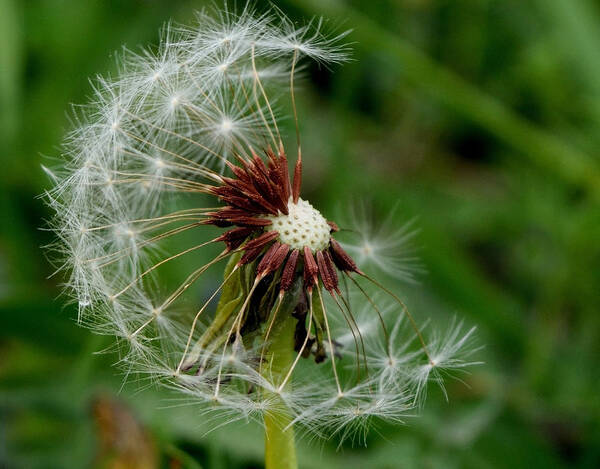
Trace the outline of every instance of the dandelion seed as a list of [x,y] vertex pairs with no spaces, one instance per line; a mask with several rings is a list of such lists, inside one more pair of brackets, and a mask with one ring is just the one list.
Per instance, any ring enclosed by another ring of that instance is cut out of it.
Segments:
[[423,272],[423,268],[415,254],[415,248],[412,243],[418,231],[414,227],[414,219],[399,227],[394,227],[393,221],[394,209],[384,221],[375,221],[371,210],[364,202],[353,205],[342,214],[341,224],[348,232],[342,243],[345,249],[355,258],[358,265],[408,282],[415,282],[418,274]]

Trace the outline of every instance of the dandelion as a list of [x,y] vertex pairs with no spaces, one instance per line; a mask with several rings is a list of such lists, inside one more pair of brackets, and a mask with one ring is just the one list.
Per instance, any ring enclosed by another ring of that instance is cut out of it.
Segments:
[[[352,256],[356,251],[337,242],[339,227],[301,196],[303,162],[294,88],[299,61],[306,59],[328,64],[346,61],[349,52],[341,41],[345,33],[332,38],[323,34],[322,20],[298,28],[281,14],[256,16],[248,7],[238,15],[231,12],[199,13],[194,27],[166,26],[159,48],[136,53],[124,50],[117,79],[97,79],[93,103],[83,109],[66,143],[64,166],[50,172],[55,185],[46,195],[56,214],[52,223],[59,239],[55,247],[62,262],[59,269],[68,272],[67,288],[79,306],[80,322],[97,332],[116,336],[124,369],[170,387],[188,399],[201,404],[206,419],[216,418],[214,426],[240,419],[255,419],[265,426],[267,467],[295,467],[294,429],[325,437],[362,438],[374,419],[400,421],[417,403],[430,376],[438,380],[443,370],[467,366],[460,353],[467,338],[458,327],[429,344],[400,298],[360,268]],[[290,100],[296,131],[295,157],[292,163],[284,140],[278,101]],[[373,259],[393,258],[394,244],[362,230],[362,242],[370,242],[377,254]],[[198,287],[207,272],[221,269],[223,281],[199,304]],[[215,245],[220,251],[207,262],[195,263],[198,255],[213,252]],[[366,227],[363,212],[348,213],[354,223]],[[398,263],[380,263],[387,273],[399,270]],[[180,278],[172,283],[173,269]],[[161,275],[171,265],[171,275]]]

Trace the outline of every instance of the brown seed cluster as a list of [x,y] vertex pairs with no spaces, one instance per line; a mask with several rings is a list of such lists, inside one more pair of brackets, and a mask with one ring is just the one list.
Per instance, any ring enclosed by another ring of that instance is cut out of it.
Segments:
[[[320,281],[329,292],[338,292],[338,274],[336,269],[346,272],[356,272],[362,274],[352,259],[331,235],[325,248],[313,252],[308,244],[294,247],[281,241],[280,233],[272,227],[272,217],[289,214],[289,205],[298,203],[301,184],[302,162],[300,157],[295,165],[293,179],[290,178],[287,159],[282,146],[276,155],[271,149],[265,151],[267,163],[255,153],[248,159],[238,158],[239,165],[228,163],[234,177],[222,177],[222,185],[213,187],[210,191],[227,205],[216,211],[210,213],[208,223],[221,227],[233,227],[217,239],[226,243],[228,251],[239,249],[244,252],[238,264],[243,265],[257,260],[256,275],[261,278],[281,268],[280,293],[286,292],[298,276],[303,276],[305,288],[310,289]],[[328,221],[330,235],[338,230],[337,224]]]

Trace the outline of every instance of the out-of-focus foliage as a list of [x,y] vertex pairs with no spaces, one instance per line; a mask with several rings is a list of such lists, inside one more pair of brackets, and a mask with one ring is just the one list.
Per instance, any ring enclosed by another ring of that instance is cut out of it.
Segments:
[[[449,403],[433,387],[422,418],[408,419],[406,427],[377,426],[369,435],[367,448],[346,445],[336,453],[337,443],[300,442],[299,456],[302,467],[353,468],[592,468],[600,466],[600,400],[598,396],[600,344],[600,158],[600,4],[587,0],[409,0],[370,2],[330,0],[285,0],[277,5],[293,17],[320,15],[333,18],[332,27],[353,28],[354,62],[330,72],[316,67],[308,68],[299,98],[308,198],[327,214],[345,210],[349,200],[366,197],[381,218],[393,210],[397,226],[417,216],[419,254],[425,270],[418,285],[396,284],[420,321],[450,321],[454,314],[477,327],[485,364],[449,383]],[[263,436],[254,424],[229,426],[206,436],[206,426],[185,403],[142,382],[128,382],[111,366],[114,356],[93,354],[111,344],[75,326],[75,311],[60,298],[59,280],[40,249],[53,237],[39,228],[49,214],[37,196],[49,185],[39,164],[51,165],[68,122],[67,103],[83,103],[91,91],[87,77],[115,69],[114,54],[124,42],[131,49],[157,40],[157,31],[166,18],[188,22],[199,1],[0,0],[0,429],[0,466],[11,468],[127,467],[129,457],[142,467],[260,468]]]

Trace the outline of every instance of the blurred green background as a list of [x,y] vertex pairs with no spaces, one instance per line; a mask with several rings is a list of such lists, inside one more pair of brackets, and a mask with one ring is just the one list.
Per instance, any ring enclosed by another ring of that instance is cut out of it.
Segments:
[[[422,417],[408,419],[406,426],[377,425],[367,438],[367,448],[346,444],[336,453],[337,442],[300,441],[300,463],[302,468],[600,468],[600,209],[600,2],[588,0],[391,0],[383,1],[285,0],[276,4],[295,19],[324,15],[340,28],[353,28],[354,61],[333,71],[309,67],[300,96],[307,197],[327,214],[345,209],[345,201],[365,197],[382,218],[393,208],[398,226],[415,216],[420,230],[415,243],[427,273],[419,276],[419,285],[396,284],[420,320],[448,321],[454,314],[478,328],[477,342],[486,346],[476,357],[486,362],[448,384],[449,402],[433,386]],[[157,31],[166,18],[188,23],[202,1],[114,0],[0,0],[0,468],[262,468],[262,433],[256,425],[234,425],[210,434],[194,410],[160,391],[124,383],[111,354],[93,354],[111,343],[75,325],[76,312],[60,297],[60,278],[54,277],[40,247],[52,241],[52,234],[40,229],[49,213],[38,196],[49,184],[39,166],[52,163],[68,124],[68,103],[85,103],[91,91],[88,78],[115,70],[114,55],[123,43],[132,48],[157,41]]]

